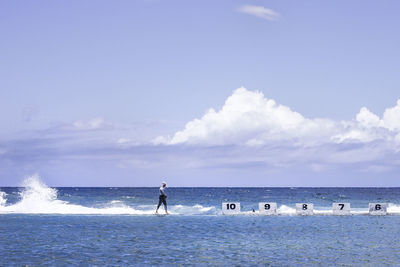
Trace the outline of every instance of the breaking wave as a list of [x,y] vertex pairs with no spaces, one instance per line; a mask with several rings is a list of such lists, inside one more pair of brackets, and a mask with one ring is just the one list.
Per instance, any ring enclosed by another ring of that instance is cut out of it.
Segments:
[[[7,205],[7,194],[0,191],[0,214],[8,214],[12,213],[23,214],[58,214],[101,215],[152,215],[155,211],[155,205],[144,205],[134,208],[123,203],[123,201],[118,200],[114,200],[108,203],[104,204],[104,207],[89,207],[70,203],[57,198],[57,189],[49,187],[40,180],[39,176],[35,175],[27,178],[23,183],[24,188],[19,192],[20,200],[14,204]],[[168,207],[169,213],[173,215],[194,215],[203,214],[207,215],[216,213],[215,207],[204,207],[201,205],[188,206],[178,205]],[[164,212],[163,208],[161,206],[160,215]]]
[[388,206],[387,210],[389,214],[393,214],[400,215],[400,206],[395,204],[390,203]]
[[[113,200],[106,202],[100,206],[92,207],[78,204],[74,204],[64,200],[58,199],[58,190],[48,186],[40,180],[39,176],[36,175],[26,178],[23,183],[23,187],[18,193],[18,202],[5,192],[0,191],[0,214],[55,214],[88,215],[154,215],[156,205],[140,205],[130,206],[125,203],[123,199],[135,199],[135,196],[125,196],[118,200]],[[173,215],[221,215],[221,209],[214,206],[204,206],[196,204],[194,205],[172,205],[168,206],[169,213]],[[296,215],[296,208],[285,205],[281,205],[277,210],[276,215],[291,216]],[[332,207],[320,207],[313,210],[314,215],[333,215]],[[387,210],[388,215],[400,215],[400,205],[389,203]],[[350,215],[369,215],[368,209],[351,208]],[[239,214],[246,215],[261,215],[258,211],[243,211]],[[160,207],[159,213],[164,215],[164,208]]]
[[4,192],[0,191],[0,207],[5,205],[6,203],[6,195],[8,195]]

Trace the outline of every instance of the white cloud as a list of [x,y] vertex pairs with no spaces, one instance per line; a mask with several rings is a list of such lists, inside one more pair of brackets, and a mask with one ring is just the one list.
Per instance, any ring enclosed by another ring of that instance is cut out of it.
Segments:
[[357,113],[356,119],[360,124],[362,126],[367,128],[376,127],[382,126],[382,122],[377,115],[376,115],[371,112],[365,107],[363,107],[358,114]]
[[212,108],[200,119],[196,119],[186,124],[185,129],[176,133],[172,138],[160,137],[156,139],[157,143],[162,143],[177,144],[181,143],[218,145],[235,144],[261,145],[271,142],[286,140],[291,140],[295,143],[315,143],[322,139],[329,138],[329,134],[336,133],[336,126],[334,121],[323,119],[311,120],[303,117],[300,113],[291,110],[289,107],[277,104],[274,100],[265,98],[261,92],[255,91],[250,91],[242,87],[238,89],[228,98],[220,111],[216,111]]
[[120,138],[117,140],[117,144],[126,144],[131,142],[132,141],[126,138]]
[[368,110],[366,107],[361,108],[360,112],[356,116],[356,123],[346,122],[347,124],[351,125],[348,130],[343,132],[338,135],[334,136],[334,139],[339,140],[339,142],[353,141],[370,142],[376,140],[384,140],[387,142],[394,142],[395,147],[396,146],[400,145],[400,140],[398,137],[400,133],[400,100],[398,100],[396,106],[389,108],[385,109],[382,119]]
[[237,10],[240,12],[251,15],[271,21],[279,19],[280,15],[280,14],[276,12],[271,9],[263,7],[264,6],[245,5],[246,6],[242,6]]
[[400,99],[399,99],[396,106],[391,108],[386,109],[386,110],[384,113],[383,118],[384,126],[389,129],[393,131],[400,131]]
[[226,101],[221,110],[217,112],[211,108],[200,120],[196,119],[186,124],[185,130],[175,133],[169,144],[190,143],[203,143],[223,145],[226,144],[242,144],[246,143],[250,145],[263,144],[269,141],[275,141],[291,139],[294,141],[301,139],[308,139],[313,132],[313,140],[307,140],[314,143],[316,137],[321,137],[334,130],[332,121],[326,120],[310,120],[303,117],[300,113],[296,112],[285,106],[276,104],[274,100],[265,98],[261,92],[252,92],[242,87],[236,90]]
[[[400,170],[400,130],[397,123],[400,119],[400,104],[386,109],[381,117],[363,107],[353,120],[339,121],[330,119],[308,118],[287,106],[282,105],[266,97],[260,92],[239,88],[228,97],[220,109],[210,109],[200,118],[191,120],[179,131],[174,127],[160,131],[161,127],[153,128],[153,125],[164,125],[159,122],[144,124],[150,130],[143,130],[141,124],[122,125],[107,121],[100,118],[86,121],[79,121],[74,124],[61,124],[51,128],[38,131],[29,131],[12,140],[0,140],[0,165],[5,167],[0,169],[0,178],[42,169],[57,176],[62,168],[64,177],[77,176],[77,172],[92,172],[93,182],[98,174],[104,177],[117,174],[128,181],[132,181],[132,173],[136,173],[137,180],[151,179],[169,173],[193,185],[202,180],[203,185],[255,185],[259,186],[274,185],[278,186],[335,185],[379,185],[384,179],[398,186],[398,174]],[[156,136],[161,134],[149,145],[149,136]],[[336,180],[330,182],[332,177],[340,177]],[[368,181],[363,184],[358,181]]]
[[157,137],[153,140],[152,141],[153,144],[156,145],[166,144],[170,142],[169,139],[170,139],[169,137],[159,136]]
[[314,146],[324,144],[334,143],[371,142],[377,140],[382,140],[399,144],[400,122],[400,100],[395,107],[386,109],[382,120],[363,106],[353,121],[337,121],[317,118],[313,119],[307,118],[286,106],[277,104],[274,100],[266,98],[261,92],[248,90],[242,87],[234,91],[232,95],[228,97],[223,107],[218,111],[211,109],[200,119],[195,119],[187,123],[184,129],[175,133],[172,138],[161,136],[153,140],[153,144],[170,144],[227,145],[233,144],[238,145],[261,146],[267,144],[277,144],[277,142],[295,146]]
[[94,118],[88,121],[81,121],[83,120],[75,121],[73,124],[73,125],[76,129],[83,130],[94,130],[103,128],[107,125],[104,119],[100,117],[96,117],[98,118]]

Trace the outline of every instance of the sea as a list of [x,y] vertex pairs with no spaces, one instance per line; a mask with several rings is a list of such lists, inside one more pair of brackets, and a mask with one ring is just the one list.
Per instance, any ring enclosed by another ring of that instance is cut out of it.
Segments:
[[[103,188],[75,187],[51,188],[36,177],[26,179],[23,187],[0,187],[0,266],[396,266],[400,266],[400,188],[231,188],[227,187],[209,188],[171,187],[166,189],[169,215],[165,215],[161,206],[158,216],[154,214],[158,199],[158,187],[107,187]],[[277,215],[265,216],[258,212],[259,202],[277,202]],[[230,216],[222,215],[222,204],[226,202],[240,202],[241,213]],[[387,215],[379,216],[369,215],[369,203],[388,203]],[[351,203],[350,215],[336,216],[332,214],[332,203]],[[296,215],[296,203],[314,203],[314,215],[306,216]]]

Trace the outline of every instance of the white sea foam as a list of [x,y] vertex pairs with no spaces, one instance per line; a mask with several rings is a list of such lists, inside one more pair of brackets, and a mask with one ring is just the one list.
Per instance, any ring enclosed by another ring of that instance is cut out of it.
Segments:
[[296,209],[285,205],[280,206],[277,210],[277,213],[281,215],[295,215],[296,213]]
[[216,208],[212,206],[210,207],[205,207],[201,205],[197,204],[196,205],[190,206],[180,205],[176,205],[171,207],[171,212],[173,213],[189,215],[202,214],[216,214]]
[[[31,214],[94,214],[92,215],[99,214],[122,215],[126,214],[133,215],[152,215],[155,211],[155,205],[144,205],[139,208],[133,208],[127,205],[123,201],[117,200],[110,201],[100,208],[90,207],[69,203],[69,202],[57,199],[57,189],[49,187],[40,180],[39,176],[35,175],[26,179],[23,184],[24,188],[20,193],[21,200],[14,204],[6,205],[6,195],[4,192],[0,192],[0,214],[14,213]],[[174,215],[185,215],[206,214],[215,213],[215,207],[204,207],[200,205],[189,206],[178,205],[169,207],[170,214]],[[164,210],[160,210],[161,215]]]
[[369,212],[368,208],[351,208],[350,214],[353,215],[368,215],[369,213]]
[[400,206],[392,203],[389,203],[387,210],[388,213],[394,215],[400,215]]
[[[296,215],[296,209],[290,207],[285,205],[281,205],[276,211],[276,215],[285,215],[287,216],[292,215]],[[239,213],[234,215],[239,215],[237,214],[244,215],[254,215],[265,216],[262,212],[261,214],[259,210],[255,209],[253,212],[253,210],[247,211],[242,211]]]
[[4,206],[6,203],[6,195],[8,195],[4,192],[0,191],[0,206]]
[[[35,175],[26,179],[23,184],[24,188],[20,193],[20,200],[14,204],[7,203],[7,193],[0,191],[0,214],[14,213],[33,214],[65,214],[112,215],[150,215],[154,214],[156,205],[138,205],[134,207],[127,205],[124,201],[118,200],[112,200],[100,207],[89,207],[70,203],[57,198],[57,189],[49,187],[40,180],[39,176]],[[212,215],[221,214],[220,210],[218,210],[213,206],[204,206],[197,204],[192,206],[184,205],[172,205],[168,207],[169,213],[173,215],[199,215],[197,214]],[[282,204],[277,210],[277,215],[296,215],[296,209]],[[313,210],[315,215],[334,215],[330,207],[321,207]],[[400,205],[390,203],[387,210],[389,215],[400,215]],[[369,215],[368,209],[352,208],[350,215]],[[251,211],[243,211],[239,214],[247,215],[262,215],[256,210],[255,212]],[[160,207],[159,214],[165,213],[163,207]]]
[[317,209],[319,210],[314,209],[313,211],[315,215],[333,215],[333,213],[332,209],[322,208],[324,209]]

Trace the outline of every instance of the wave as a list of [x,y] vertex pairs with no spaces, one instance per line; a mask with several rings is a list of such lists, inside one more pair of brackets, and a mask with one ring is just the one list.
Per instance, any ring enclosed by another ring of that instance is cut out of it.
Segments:
[[[15,203],[11,203],[7,202],[8,195],[4,192],[0,191],[0,214],[55,214],[88,215],[152,215],[155,211],[156,205],[137,205],[133,207],[128,205],[123,200],[112,200],[104,204],[100,207],[90,207],[77,204],[73,204],[63,200],[58,199],[58,190],[48,186],[40,180],[38,174],[24,179],[23,188],[19,193],[20,200]],[[197,204],[191,206],[187,205],[174,205],[168,206],[168,210],[171,215],[220,215],[222,210],[213,206],[204,206]],[[277,210],[277,215],[290,216],[296,215],[296,209],[282,204]],[[314,215],[333,215],[332,207],[320,207],[314,210]],[[400,215],[400,205],[389,203],[387,210],[388,215]],[[351,208],[350,215],[369,215],[368,209]],[[258,211],[243,211],[239,214],[246,215],[261,215]],[[160,214],[164,213],[163,207],[160,207]],[[121,198],[136,198],[133,196],[127,196]]]
[[279,214],[286,215],[295,215],[296,213],[296,209],[285,205],[280,206],[277,210],[278,215]]
[[5,205],[6,203],[6,195],[8,195],[4,192],[0,191],[0,207]]
[[389,214],[398,215],[400,215],[400,206],[395,204],[389,203],[387,210]]
[[[138,208],[134,208],[127,205],[122,201],[118,200],[111,201],[100,208],[96,207],[90,207],[74,204],[58,199],[57,198],[58,191],[54,188],[49,187],[41,181],[38,175],[34,175],[24,180],[23,184],[24,188],[19,194],[21,199],[20,201],[14,204],[7,205],[6,193],[0,191],[0,214],[60,214],[93,215],[152,215],[155,211],[155,205],[143,205]],[[192,215],[203,214],[207,215],[216,213],[215,207],[204,207],[201,205],[188,206],[180,205],[168,206],[169,213],[173,215]],[[160,210],[161,215],[164,211]]]

